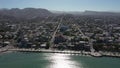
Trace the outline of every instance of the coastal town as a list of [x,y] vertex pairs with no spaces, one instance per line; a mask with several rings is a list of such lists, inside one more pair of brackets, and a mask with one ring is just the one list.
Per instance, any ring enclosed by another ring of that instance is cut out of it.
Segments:
[[0,68],[120,68],[120,8],[120,0],[0,0]]
[[63,15],[49,16],[48,16],[44,18],[39,18],[39,20],[25,20],[19,22],[15,22],[7,20],[0,19],[0,52],[11,51],[34,51],[46,52],[67,53],[71,53],[71,50],[73,54],[91,54],[94,56],[100,56],[104,55],[107,56],[111,56],[120,57],[120,26],[119,21],[120,23],[120,17],[118,16],[108,16],[86,15],[80,16],[68,14],[61,14]]

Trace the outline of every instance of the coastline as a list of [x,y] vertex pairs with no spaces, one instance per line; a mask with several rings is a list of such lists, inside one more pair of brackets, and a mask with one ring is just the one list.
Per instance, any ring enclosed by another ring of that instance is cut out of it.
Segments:
[[10,46],[5,46],[7,47],[0,48],[0,55],[13,52],[13,51],[9,49],[14,49]]
[[0,52],[0,56],[1,55],[9,53],[12,53],[14,51],[3,51],[5,52]]
[[112,54],[107,53],[109,54],[105,53],[107,54],[100,52],[88,52],[82,51],[84,52],[79,51],[65,50],[61,51],[59,50],[45,49],[35,49],[37,50],[33,49],[8,49],[8,52],[5,53],[9,53],[9,51],[12,52],[16,51],[17,52],[28,52],[41,53],[55,53],[68,54],[75,54],[88,55],[94,57],[111,57],[120,58],[120,54],[116,55],[111,52],[110,53]]
[[80,51],[66,50],[61,51],[61,50],[47,49],[23,49],[17,48],[14,48],[10,49],[0,49],[0,55],[13,52],[28,52],[41,53],[55,53],[68,54],[75,54],[86,55],[87,56],[88,55],[94,57],[111,57],[120,58],[120,53],[118,52],[101,52],[103,51],[97,52],[90,52]]

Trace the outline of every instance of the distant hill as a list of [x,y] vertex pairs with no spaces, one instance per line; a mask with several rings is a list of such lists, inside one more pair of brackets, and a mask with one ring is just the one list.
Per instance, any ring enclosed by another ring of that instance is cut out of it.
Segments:
[[110,12],[98,11],[86,11],[82,13],[84,14],[82,15],[107,15],[118,16],[119,15],[120,17],[120,13],[118,12]]
[[88,11],[88,10],[83,12],[77,11],[67,11],[69,12],[61,11],[50,11],[56,14],[67,14],[80,15],[100,15],[109,16],[107,15],[116,16],[120,16],[120,12],[109,12],[97,11]]
[[86,11],[82,12],[76,11],[67,11],[69,12],[63,11],[51,11],[46,9],[38,8],[27,8],[21,9],[17,8],[14,8],[10,9],[0,9],[0,19],[5,19],[3,18],[7,19],[11,19],[10,18],[14,19],[14,18],[22,20],[20,19],[33,19],[42,17],[43,18],[50,16],[53,16],[58,15],[56,16],[61,15],[66,15],[64,14],[73,15],[79,15],[77,16],[82,15],[99,15],[104,16],[108,15],[115,16],[120,16],[120,13],[114,12],[105,12],[91,11]]
[[40,9],[32,8],[28,8],[22,9],[15,8],[11,9],[0,9],[0,15],[11,16],[18,18],[28,18],[29,19],[39,17],[44,17],[52,15],[53,14],[49,11],[48,10],[39,8]]

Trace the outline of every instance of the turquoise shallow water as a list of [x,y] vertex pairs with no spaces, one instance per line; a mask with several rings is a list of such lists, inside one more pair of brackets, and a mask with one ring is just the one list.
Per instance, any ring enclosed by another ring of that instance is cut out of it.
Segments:
[[120,68],[120,58],[114,58],[106,57],[98,58],[86,56],[72,55],[60,54],[44,53],[27,53],[18,52],[14,53],[11,53],[0,55],[0,68]]

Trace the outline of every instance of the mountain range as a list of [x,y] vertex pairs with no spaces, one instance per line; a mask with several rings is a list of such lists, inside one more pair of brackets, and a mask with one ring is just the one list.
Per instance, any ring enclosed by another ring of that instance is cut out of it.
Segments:
[[56,14],[67,14],[80,15],[109,15],[116,16],[120,16],[120,12],[116,12],[104,11],[91,11],[87,10],[85,11],[81,11],[83,12],[77,11],[50,11]]
[[18,18],[33,18],[40,17],[44,17],[49,16],[54,14],[49,11],[48,10],[39,8],[40,9],[32,8],[27,8],[21,9],[17,8],[13,8],[11,9],[0,9],[0,15],[12,16]]
[[0,16],[9,16],[17,18],[25,18],[30,19],[38,17],[46,17],[55,15],[59,14],[57,15],[61,14],[65,14],[80,15],[103,15],[106,16],[104,15],[116,16],[120,16],[120,13],[118,12],[105,12],[91,11],[78,12],[72,11],[72,12],[58,11],[53,11],[45,9],[39,8],[27,8],[21,9],[17,8],[14,8],[10,9],[0,9]]

